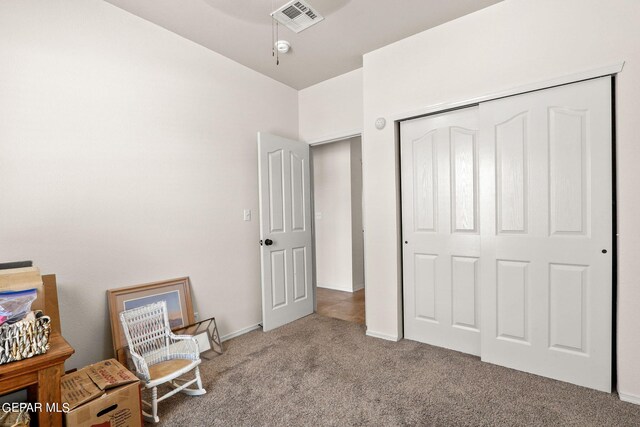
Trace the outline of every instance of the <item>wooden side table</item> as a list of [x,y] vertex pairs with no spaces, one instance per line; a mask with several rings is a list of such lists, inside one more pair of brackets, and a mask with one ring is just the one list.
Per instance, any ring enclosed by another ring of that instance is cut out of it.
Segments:
[[20,361],[0,365],[0,395],[27,388],[29,402],[40,402],[43,406],[42,411],[32,415],[37,418],[39,427],[62,426],[62,412],[46,412],[46,404],[57,404],[58,409],[62,410],[60,380],[65,371],[64,366],[65,362],[75,351],[59,333],[52,333],[50,340],[50,349],[44,354]]

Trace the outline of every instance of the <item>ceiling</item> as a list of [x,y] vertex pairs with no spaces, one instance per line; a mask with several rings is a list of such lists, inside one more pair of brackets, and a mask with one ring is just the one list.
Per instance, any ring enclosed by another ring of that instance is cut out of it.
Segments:
[[272,10],[285,4],[288,0],[104,0],[186,38],[296,89],[301,89],[358,68],[362,67],[362,55],[396,41],[499,2],[498,0],[307,0],[325,19],[316,25],[297,34],[282,26],[279,27],[279,38],[289,41],[293,47],[288,54],[280,55],[280,64],[276,65],[272,52],[271,18],[269,14]]

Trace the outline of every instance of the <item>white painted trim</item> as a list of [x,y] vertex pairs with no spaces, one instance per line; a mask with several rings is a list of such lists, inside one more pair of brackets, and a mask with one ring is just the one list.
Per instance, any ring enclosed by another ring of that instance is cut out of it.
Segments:
[[352,130],[341,131],[326,135],[318,138],[314,138],[310,140],[304,141],[310,145],[320,145],[324,144],[338,141],[362,135],[363,131],[362,129],[350,129]]
[[459,101],[436,104],[418,109],[391,116],[391,121],[399,121],[434,113],[476,104],[510,96],[580,81],[619,73],[624,68],[625,61],[610,65],[566,75],[556,78],[527,84],[509,89],[504,91],[485,94],[481,96]]
[[367,330],[366,332],[366,336],[382,339],[384,340],[396,342],[400,340],[401,339],[397,336],[390,335],[373,331]]
[[247,333],[261,328],[262,327],[260,324],[256,324],[239,330],[235,332],[221,336],[221,342],[224,342],[231,339],[242,335]]
[[632,403],[638,405],[640,405],[640,396],[638,396],[630,394],[618,392],[620,400],[625,402]]
[[320,288],[332,290],[352,293],[358,291],[362,289],[364,289],[365,285],[364,284],[360,284],[350,285],[344,287],[340,286],[334,286],[323,284],[316,284],[317,288]]
[[345,286],[340,285],[336,285],[322,284],[318,283],[316,287],[326,289],[345,292],[349,292],[349,293],[353,292],[353,287],[351,284],[343,285]]

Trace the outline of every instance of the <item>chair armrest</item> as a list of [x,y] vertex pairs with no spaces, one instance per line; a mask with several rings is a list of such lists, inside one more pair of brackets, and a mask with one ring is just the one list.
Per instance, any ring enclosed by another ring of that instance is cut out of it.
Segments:
[[145,359],[141,355],[134,351],[129,347],[129,352],[136,368],[139,377],[140,376],[147,381],[150,379],[150,375],[147,363]]
[[174,344],[180,342],[179,345],[184,345],[185,354],[190,356],[194,360],[199,359],[199,349],[197,341],[194,336],[188,335],[177,335],[170,332],[169,337]]

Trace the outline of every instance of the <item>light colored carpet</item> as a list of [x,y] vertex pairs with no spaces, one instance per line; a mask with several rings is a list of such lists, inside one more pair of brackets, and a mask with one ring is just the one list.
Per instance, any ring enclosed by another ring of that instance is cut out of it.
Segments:
[[201,370],[208,394],[199,397],[175,396],[160,404],[159,413],[163,426],[221,426],[340,425],[503,426],[550,425],[575,426],[640,426],[640,406],[621,402],[616,396],[480,362],[477,357],[406,340],[395,343],[364,336],[364,326],[314,314],[271,332],[255,331],[226,342],[224,355],[202,363]]

